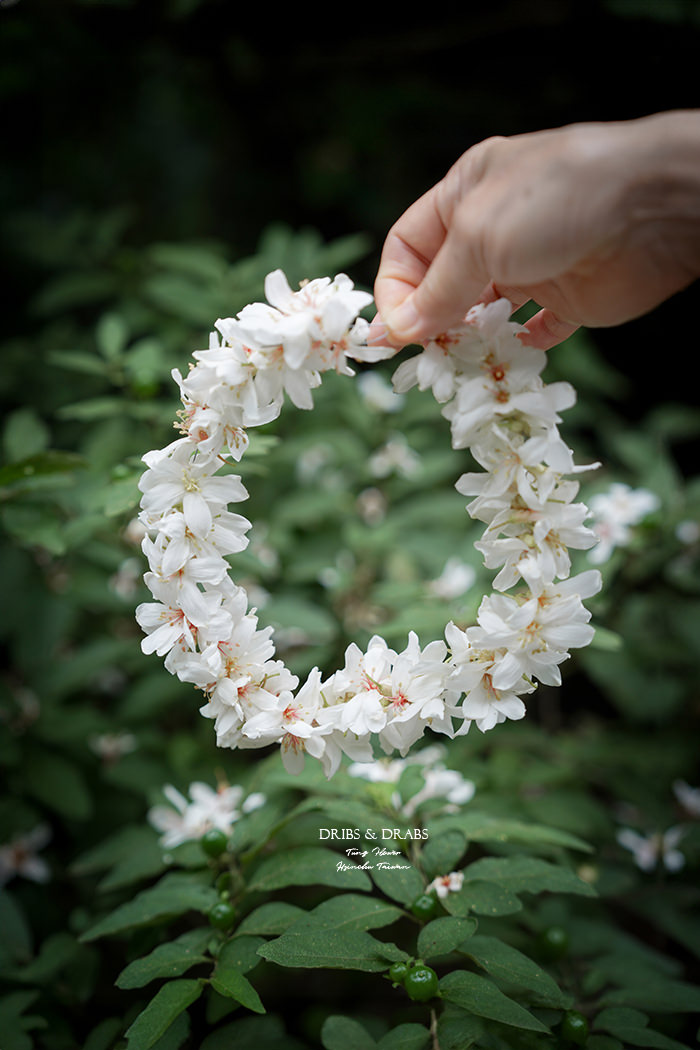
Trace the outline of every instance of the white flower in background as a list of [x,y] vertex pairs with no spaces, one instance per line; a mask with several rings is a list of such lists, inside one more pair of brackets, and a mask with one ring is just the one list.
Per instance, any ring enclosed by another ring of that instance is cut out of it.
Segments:
[[106,763],[113,763],[125,755],[133,752],[137,747],[137,741],[134,735],[125,731],[120,732],[97,734],[89,738],[89,745],[91,750]]
[[426,888],[426,893],[435,892],[439,899],[445,899],[450,893],[457,892],[462,889],[464,878],[463,872],[459,871],[453,871],[446,875],[436,877]]
[[367,371],[358,376],[357,383],[362,398],[368,406],[378,411],[391,413],[399,411],[403,406],[405,398],[396,392],[389,383],[379,372]]
[[423,769],[424,787],[405,801],[397,790],[392,797],[392,803],[402,816],[408,818],[413,816],[419,806],[428,801],[443,800],[442,812],[456,812],[460,806],[472,800],[475,792],[474,782],[463,777],[461,773],[447,768],[442,761],[445,751],[441,745],[420,749],[415,755],[404,758],[390,759],[386,758],[367,763],[353,763],[348,768],[349,775],[375,783],[397,784],[407,768],[418,765]]
[[694,818],[700,818],[700,787],[692,787],[686,782],[679,779],[674,782],[673,789],[676,798],[683,808]]
[[686,546],[691,546],[697,543],[700,539],[700,522],[690,519],[688,519],[678,523],[675,532],[677,539]]
[[46,883],[50,878],[50,870],[47,862],[37,853],[47,845],[51,838],[51,832],[48,826],[41,824],[25,834],[16,836],[11,842],[0,846],[0,886],[4,885],[14,877],[19,876],[38,883]]
[[370,471],[374,477],[383,478],[393,473],[405,478],[409,478],[415,475],[420,471],[421,459],[418,453],[411,449],[403,435],[397,434],[388,439],[385,444],[371,455],[369,459],[369,465]]
[[607,491],[594,495],[590,501],[590,509],[593,520],[592,529],[598,538],[598,542],[588,555],[589,561],[600,564],[608,560],[616,547],[625,547],[630,543],[633,535],[631,529],[660,506],[659,498],[652,492],[644,488],[634,489],[624,483],[613,483]]
[[165,848],[171,848],[187,841],[197,841],[209,830],[214,828],[230,835],[234,824],[242,814],[251,812],[265,804],[266,798],[262,793],[253,793],[244,798],[244,789],[240,786],[222,786],[217,790],[202,782],[194,782],[189,786],[187,798],[171,785],[164,786],[163,792],[170,805],[156,805],[148,811],[148,820],[155,829],[161,833],[160,844]]
[[456,557],[452,557],[447,560],[442,571],[439,576],[428,583],[428,590],[431,595],[446,600],[450,600],[462,596],[472,587],[476,579],[476,571],[472,566]]
[[682,852],[677,848],[684,834],[683,827],[673,827],[664,832],[658,832],[645,836],[629,828],[625,828],[618,830],[616,837],[619,844],[633,854],[635,862],[642,871],[651,872],[661,863],[669,872],[676,872],[682,869],[685,863],[685,858]]

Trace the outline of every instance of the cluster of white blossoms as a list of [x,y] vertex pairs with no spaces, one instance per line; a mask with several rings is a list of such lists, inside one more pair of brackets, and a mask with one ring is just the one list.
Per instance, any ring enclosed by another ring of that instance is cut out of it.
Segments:
[[198,841],[208,830],[217,829],[230,836],[234,824],[241,816],[261,807],[266,803],[266,796],[256,791],[246,796],[243,788],[239,785],[220,785],[216,790],[202,782],[195,782],[189,785],[187,798],[171,785],[166,785],[162,791],[170,805],[156,805],[149,810],[148,819],[152,826],[161,833],[160,844],[165,848],[172,848],[187,841]]
[[314,280],[293,292],[280,270],[265,279],[266,302],[249,305],[236,317],[218,321],[208,349],[198,352],[187,376],[172,372],[181,392],[180,439],[144,456],[140,521],[146,532],[142,547],[150,566],[144,578],[155,600],[141,604],[135,615],[144,632],[143,651],[164,657],[167,670],[204,693],[203,716],[214,720],[217,743],[224,748],[257,748],[279,743],[287,770],[298,772],[307,753],[320,761],[328,778],[336,771],[344,754],[353,762],[372,762],[375,739],[385,754],[406,753],[428,728],[451,737],[466,733],[473,722],[483,731],[526,713],[522,698],[542,683],[560,684],[560,667],[572,648],[588,645],[594,633],[582,600],[600,590],[600,574],[593,569],[571,578],[568,549],[589,549],[597,538],[584,524],[588,512],[571,477],[579,470],[558,431],[559,412],[573,404],[576,395],[569,383],[544,384],[540,377],[547,355],[522,345],[506,299],[474,307],[460,327],[440,337],[398,368],[393,384],[400,394],[414,385],[432,390],[451,426],[453,448],[468,448],[484,471],[464,474],[457,483],[459,493],[475,497],[466,509],[487,527],[478,547],[488,568],[499,568],[492,595],[484,597],[474,626],[446,625],[445,639],[422,645],[413,631],[404,650],[396,651],[376,634],[364,650],[352,643],[345,652],[345,665],[325,679],[316,667],[302,684],[276,657],[271,627],[260,627],[245,590],[230,579],[227,557],[245,549],[250,521],[228,508],[248,498],[240,477],[231,471],[248,446],[247,428],[270,422],[280,414],[286,394],[297,407],[309,409],[323,370],[353,376],[348,358],[370,362],[393,356],[393,348],[367,345],[368,324],[358,313],[372,301],[344,275]]

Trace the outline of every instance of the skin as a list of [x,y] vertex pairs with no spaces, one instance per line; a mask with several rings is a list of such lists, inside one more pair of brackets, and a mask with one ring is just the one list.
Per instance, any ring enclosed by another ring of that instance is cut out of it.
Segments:
[[623,122],[581,124],[506,138],[490,138],[466,151],[441,181],[409,207],[386,237],[374,291],[377,308],[376,337],[397,346],[426,341],[460,322],[472,305],[505,295],[517,307],[532,300],[541,308],[527,324],[522,341],[548,350],[582,326],[611,326],[639,317],[700,277],[700,111],[679,111]]

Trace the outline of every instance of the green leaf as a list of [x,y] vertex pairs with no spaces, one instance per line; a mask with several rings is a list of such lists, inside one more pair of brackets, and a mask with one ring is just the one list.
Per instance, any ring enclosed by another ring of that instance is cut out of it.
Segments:
[[0,888],[0,930],[2,930],[2,938],[0,942],[0,966],[12,961],[19,963],[27,961],[31,957],[33,944],[31,928],[23,912],[10,893]]
[[666,979],[649,969],[649,979],[642,984],[615,990],[606,994],[602,1001],[606,1004],[627,1006],[647,1010],[651,1013],[684,1013],[694,1011],[700,1012],[700,987],[685,982]]
[[430,838],[422,850],[422,866],[429,880],[457,869],[467,847],[466,837],[463,831],[459,829],[452,829],[443,832]]
[[592,847],[581,839],[557,828],[548,826],[492,817],[486,814],[471,811],[450,817],[441,823],[441,827],[457,827],[462,830],[468,840],[482,842],[520,843],[528,846],[532,851],[540,847],[560,847],[591,853]]
[[[125,903],[97,923],[82,935],[81,940],[90,941],[106,936],[124,932],[130,929],[173,918],[191,910],[206,913],[218,899],[215,889],[200,876],[181,873],[169,873],[154,886],[141,892],[132,900]],[[209,879],[209,873],[205,873],[204,878]]]
[[59,931],[49,936],[42,944],[41,948],[36,958],[18,972],[17,976],[20,980],[37,984],[41,984],[48,981],[70,964],[81,949],[74,936],[66,931]]
[[275,1015],[257,1015],[243,1017],[209,1034],[198,1047],[197,1050],[281,1050],[308,1050],[308,1044],[302,1042],[285,1032],[284,1023]]
[[494,937],[478,935],[466,940],[460,950],[489,973],[495,979],[521,986],[535,992],[539,1000],[550,1006],[568,1008],[572,1005],[571,996],[564,994],[550,975],[534,962],[515,948]]
[[477,927],[477,922],[473,919],[453,916],[435,918],[420,930],[417,945],[418,956],[426,960],[448,954],[458,948],[466,939],[471,937]]
[[241,973],[246,973],[260,963],[259,950],[266,942],[262,937],[243,935],[238,930],[236,935],[224,944],[217,958],[217,971],[234,969]]
[[377,1045],[375,1041],[360,1022],[348,1017],[337,1015],[330,1015],[324,1022],[321,1032],[321,1041],[325,1050],[366,1050],[373,1050]]
[[279,935],[286,931],[293,923],[304,917],[307,913],[301,907],[282,901],[270,901],[257,908],[243,919],[237,928],[239,933],[256,934],[266,936]]
[[3,444],[5,457],[9,462],[26,461],[30,457],[35,457],[47,449],[50,438],[50,431],[42,419],[33,408],[26,407],[15,410],[7,416],[3,435]]
[[36,480],[54,475],[66,475],[78,469],[84,469],[86,464],[82,456],[72,453],[53,450],[48,450],[5,465],[0,468],[0,487],[17,486],[31,487]]
[[390,856],[382,857],[372,861],[371,876],[376,886],[390,898],[408,906],[419,895],[425,890],[424,879],[402,853],[395,857]]
[[491,882],[482,882],[477,880],[464,883],[461,890],[449,894],[443,901],[443,905],[450,914],[457,915],[466,915],[471,911],[478,915],[491,916],[498,916],[514,914],[522,909],[522,904],[518,897],[505,887]]
[[498,1021],[503,1024],[532,1031],[549,1033],[549,1029],[524,1008],[501,992],[492,982],[475,974],[464,971],[455,971],[440,979],[440,991],[443,998],[478,1016]]
[[148,1005],[138,1016],[126,1033],[128,1050],[148,1050],[166,1031],[179,1015],[191,1005],[200,996],[204,986],[202,981],[183,979],[170,982],[162,987]]
[[122,316],[114,313],[106,313],[100,317],[96,327],[95,336],[97,346],[102,357],[109,361],[115,361],[120,357],[126,346],[128,338],[128,332],[125,320]]
[[92,795],[78,767],[59,754],[52,754],[42,749],[29,755],[27,759],[25,773],[28,790],[44,804],[67,819],[81,821],[87,819],[92,813]]
[[369,889],[371,884],[366,873],[334,852],[320,847],[297,847],[267,857],[259,866],[253,875],[248,887],[250,892],[257,891],[266,891],[300,885],[326,885],[346,888]]
[[141,988],[155,978],[172,978],[180,976],[193,966],[207,961],[207,957],[204,953],[211,938],[210,928],[203,928],[186,932],[175,940],[158,946],[148,955],[133,961],[119,974],[115,983],[119,987],[125,989]]
[[319,928],[338,930],[355,930],[364,931],[383,927],[394,922],[404,914],[401,909],[387,902],[369,896],[353,894],[344,894],[329,899],[316,906],[311,912],[303,914],[291,929],[296,932],[313,925]]
[[515,893],[527,892],[532,893],[539,893],[544,891],[579,894],[585,896],[595,896],[595,892],[590,884],[579,878],[572,870],[538,858],[522,855],[501,858],[488,857],[475,861],[464,870],[465,882],[482,881],[494,882]]
[[248,1009],[256,1013],[265,1014],[265,1008],[258,994],[252,984],[238,969],[222,967],[218,965],[211,979],[211,984],[214,990],[225,997],[233,999]]
[[402,1023],[384,1035],[377,1044],[377,1050],[423,1050],[430,1038],[430,1032],[422,1025],[414,1023]]
[[609,1008],[601,1011],[595,1018],[595,1028],[601,1030],[619,1038],[626,1044],[634,1046],[658,1048],[656,1050],[690,1050],[687,1046],[647,1027],[650,1021],[647,1015],[635,1009],[623,1008]]
[[297,934],[292,930],[259,949],[259,954],[265,959],[283,966],[294,967],[340,969],[353,969],[369,972],[380,972],[388,968],[392,962],[408,960],[408,954],[394,945],[381,942],[364,931],[326,930],[311,926]]

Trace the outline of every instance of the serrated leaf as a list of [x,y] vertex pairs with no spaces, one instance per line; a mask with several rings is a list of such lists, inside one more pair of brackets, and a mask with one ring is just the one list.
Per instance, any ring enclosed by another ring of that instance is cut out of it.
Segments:
[[105,936],[122,933],[133,928],[173,918],[192,910],[202,912],[208,911],[218,899],[215,889],[200,877],[179,873],[171,873],[162,878],[155,886],[141,892],[132,900],[125,903],[85,932],[80,939],[87,942]]
[[321,1041],[325,1050],[366,1050],[372,1050],[378,1045],[362,1024],[355,1019],[339,1015],[331,1015],[324,1021],[321,1031]]
[[475,974],[464,971],[455,971],[442,978],[440,982],[440,991],[443,998],[478,1016],[498,1021],[503,1024],[532,1031],[549,1033],[549,1029],[523,1007],[505,995],[490,981]]
[[462,945],[461,951],[489,973],[493,978],[526,988],[533,992],[548,1005],[568,1009],[572,1002],[571,996],[564,994],[550,975],[536,963],[513,947],[494,937],[475,935]]
[[155,978],[172,978],[180,976],[193,966],[207,961],[207,957],[204,953],[212,932],[206,928],[186,932],[175,940],[158,946],[148,955],[133,961],[122,970],[115,983],[119,987],[125,989],[141,988]]
[[162,987],[125,1033],[127,1040],[127,1050],[149,1050],[183,1011],[187,1009],[201,994],[203,987],[203,981],[183,979],[171,981]]
[[312,926],[296,934],[293,929],[259,949],[259,954],[265,959],[283,966],[294,967],[340,969],[353,969],[369,972],[380,972],[388,968],[393,961],[406,961],[410,956],[394,945],[381,942],[366,932],[350,931],[322,930]]
[[477,922],[473,919],[454,916],[443,916],[433,920],[421,928],[418,938],[417,947],[418,956],[426,960],[448,954],[458,948],[466,939],[471,937],[477,928]]
[[266,891],[300,885],[326,885],[346,888],[369,889],[371,885],[368,875],[349,861],[330,850],[319,847],[297,847],[267,857],[259,866],[253,875],[248,887],[250,892],[257,891]]

